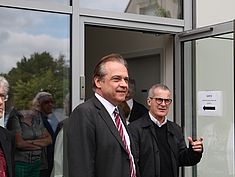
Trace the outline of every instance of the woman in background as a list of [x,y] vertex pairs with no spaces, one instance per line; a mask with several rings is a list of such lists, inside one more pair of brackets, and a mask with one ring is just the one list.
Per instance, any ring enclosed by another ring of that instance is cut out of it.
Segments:
[[9,120],[7,124],[7,128],[13,132],[14,132],[16,141],[15,163],[16,177],[39,177],[40,173],[42,153],[43,148],[47,146],[53,142],[50,135],[45,127],[41,118],[35,114],[35,111],[28,110],[20,111],[13,109],[9,117]]

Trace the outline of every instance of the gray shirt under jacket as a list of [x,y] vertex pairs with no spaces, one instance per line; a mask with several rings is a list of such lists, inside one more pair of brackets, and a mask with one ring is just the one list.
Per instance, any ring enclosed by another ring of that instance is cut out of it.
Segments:
[[[34,140],[36,139],[44,133],[45,129],[42,119],[39,116],[35,115],[31,115],[32,117],[32,123],[30,126],[27,122],[26,117],[25,119],[23,115],[19,117],[17,116],[12,117],[12,131],[15,133],[21,133],[23,139],[26,140]],[[42,151],[40,150],[25,150],[17,148],[16,147],[15,157],[15,161],[18,161],[28,163],[32,163],[41,159],[41,155]]]

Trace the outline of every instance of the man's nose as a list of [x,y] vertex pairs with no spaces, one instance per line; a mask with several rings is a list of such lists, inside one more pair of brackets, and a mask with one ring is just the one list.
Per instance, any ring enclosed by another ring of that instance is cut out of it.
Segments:
[[3,104],[4,102],[4,98],[2,97],[0,97],[0,104]]
[[128,83],[125,79],[121,79],[120,84],[120,85],[124,87],[128,87]]
[[164,99],[163,99],[160,105],[165,106],[167,105]]

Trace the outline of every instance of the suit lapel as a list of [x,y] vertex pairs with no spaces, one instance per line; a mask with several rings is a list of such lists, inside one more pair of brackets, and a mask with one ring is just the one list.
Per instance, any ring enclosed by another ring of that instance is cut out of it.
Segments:
[[[100,111],[98,111],[100,116],[104,121],[111,132],[116,139],[124,149],[126,152],[126,149],[121,139],[121,137],[111,117],[106,109],[96,97],[94,99],[94,103],[98,109]],[[121,117],[122,121],[123,123],[123,120]]]
[[133,104],[132,109],[130,113],[130,114],[129,118],[130,116],[129,121],[133,121],[131,120],[135,117],[134,113],[136,112],[135,108],[136,110],[135,101],[133,99]]
[[[159,154],[158,140],[155,128],[155,126],[149,115],[150,114],[147,114],[143,117],[145,118],[141,120],[143,120],[142,125],[143,128],[147,128],[152,135],[153,139],[152,137],[154,152],[155,153],[157,154],[158,152]],[[159,170],[158,168],[154,169],[157,171],[158,174]],[[157,159],[154,160],[157,161]],[[155,159],[155,154],[154,156]],[[155,162],[158,163],[160,162]]]
[[175,143],[174,136],[174,132],[171,126],[169,121],[168,120],[167,127],[167,133],[168,131],[167,137],[170,148],[173,153],[174,157],[175,157],[179,156],[177,155],[177,151],[175,151],[179,148],[177,148],[177,144]]

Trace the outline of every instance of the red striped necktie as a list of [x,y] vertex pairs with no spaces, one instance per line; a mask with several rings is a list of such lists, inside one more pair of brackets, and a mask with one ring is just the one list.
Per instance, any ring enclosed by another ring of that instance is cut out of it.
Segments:
[[124,129],[124,127],[122,123],[121,124],[121,120],[117,109],[115,107],[114,113],[116,126],[118,130],[121,137],[123,143],[128,154],[130,161],[130,175],[131,173],[130,177],[136,177],[136,171],[135,173],[134,163],[133,156],[132,156],[129,148],[127,144],[123,129]]

